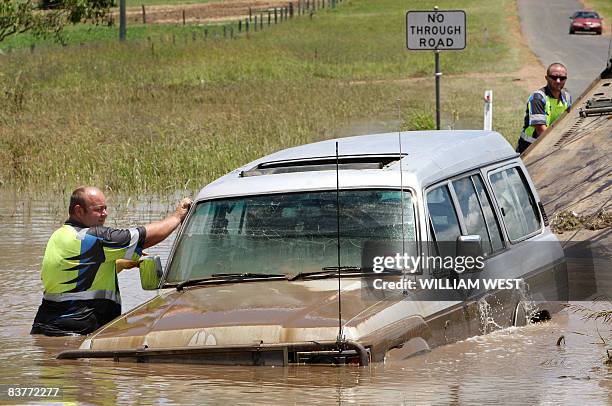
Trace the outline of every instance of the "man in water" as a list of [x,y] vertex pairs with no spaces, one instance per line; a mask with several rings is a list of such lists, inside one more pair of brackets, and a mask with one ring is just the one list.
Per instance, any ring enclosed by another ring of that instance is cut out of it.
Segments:
[[174,213],[162,220],[143,226],[126,229],[116,229],[103,226],[107,216],[107,207],[105,197],[102,191],[95,187],[83,186],[73,191],[70,200],[68,220],[52,235],[47,245],[42,264],[41,276],[44,287],[43,299],[33,323],[31,334],[43,334],[53,336],[90,333],[121,314],[121,301],[115,261],[119,259],[138,260],[143,250],[164,240],[179,226],[185,217],[192,202],[187,198],[181,200]]
[[553,123],[566,111],[570,109],[572,102],[570,94],[564,89],[567,78],[567,69],[562,63],[553,63],[548,68],[545,78],[547,82],[546,86],[533,92],[528,99],[524,122],[524,126],[517,147],[517,152],[522,153]]

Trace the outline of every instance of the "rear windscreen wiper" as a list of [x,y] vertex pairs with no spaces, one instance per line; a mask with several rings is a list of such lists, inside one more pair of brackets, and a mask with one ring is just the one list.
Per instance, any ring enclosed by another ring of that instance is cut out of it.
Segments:
[[176,287],[176,291],[181,291],[186,286],[190,286],[200,284],[209,284],[232,282],[249,280],[270,279],[287,279],[287,276],[283,274],[270,274],[248,273],[221,273],[217,274],[212,274],[210,277],[186,280],[180,283]]
[[340,270],[340,276],[365,276],[388,275],[402,275],[403,273],[401,270],[385,268],[380,272],[374,272],[370,269],[351,266],[344,267],[324,267],[321,271],[305,272],[301,272],[289,278],[290,282],[298,279],[317,278],[325,278],[338,276],[338,270]]

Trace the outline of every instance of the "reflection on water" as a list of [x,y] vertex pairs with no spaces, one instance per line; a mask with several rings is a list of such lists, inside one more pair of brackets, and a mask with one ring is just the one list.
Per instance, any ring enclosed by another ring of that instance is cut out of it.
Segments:
[[[601,345],[593,324],[587,324],[574,314],[560,313],[550,323],[507,329],[442,347],[424,355],[400,362],[363,368],[351,367],[304,366],[283,368],[263,367],[231,367],[188,365],[116,363],[108,360],[57,361],[54,356],[62,350],[77,348],[82,337],[33,337],[29,335],[31,323],[41,299],[39,268],[47,239],[64,219],[67,202],[52,202],[41,200],[22,201],[6,194],[0,196],[0,226],[4,232],[0,236],[0,282],[2,286],[0,314],[0,349],[4,361],[0,376],[0,384],[62,387],[64,399],[90,404],[166,403],[170,404],[231,402],[236,403],[326,403],[459,404],[488,403],[553,404],[557,403],[612,404],[612,367],[604,364],[605,345]],[[154,199],[133,206],[117,199],[108,199],[111,210],[107,225],[122,226],[141,224],[161,218],[174,208],[175,202],[160,204]],[[124,271],[119,276],[125,312],[153,295],[141,290],[137,272]],[[166,259],[173,238],[148,252]],[[558,347],[556,342],[562,334],[566,341]],[[6,397],[0,397],[0,403],[6,403]]]

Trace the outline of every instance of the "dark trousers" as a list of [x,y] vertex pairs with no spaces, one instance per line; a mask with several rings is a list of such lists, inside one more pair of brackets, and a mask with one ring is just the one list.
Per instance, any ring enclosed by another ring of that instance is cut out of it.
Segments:
[[43,299],[34,320],[32,327],[31,334],[43,334],[49,336],[82,335],[89,334],[115,318],[121,314],[121,305],[110,300],[102,299],[85,300],[54,302]]
[[525,150],[532,144],[526,141],[521,138],[519,138],[517,147],[516,152],[521,153],[525,151]]

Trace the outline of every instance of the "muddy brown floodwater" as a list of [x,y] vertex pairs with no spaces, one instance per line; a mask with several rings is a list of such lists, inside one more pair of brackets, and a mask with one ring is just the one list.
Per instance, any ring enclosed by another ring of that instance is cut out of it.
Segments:
[[[18,195],[2,192],[0,198],[0,283],[2,287],[0,313],[0,349],[3,361],[0,373],[0,403],[34,404],[36,399],[8,398],[7,387],[59,387],[62,401],[80,404],[208,404],[214,403],[313,404],[520,404],[612,404],[612,366],[604,364],[606,346],[601,344],[596,327],[603,336],[611,337],[609,326],[584,321],[575,314],[564,311],[553,316],[552,322],[502,330],[448,345],[398,363],[373,365],[363,368],[352,366],[233,367],[196,365],[118,363],[107,360],[58,361],[54,358],[60,350],[77,348],[83,338],[77,337],[52,338],[29,336],[29,328],[42,296],[39,269],[47,238],[63,220],[66,204],[61,198],[51,201],[40,199],[25,200]],[[152,197],[136,205],[122,206],[123,199],[111,198],[108,225],[135,225],[160,218],[173,208],[174,202],[164,205]],[[137,273],[125,271],[120,276],[124,312],[156,294],[141,290]],[[172,241],[167,241],[149,252],[166,258]],[[565,338],[559,347],[555,343],[562,334]]]

